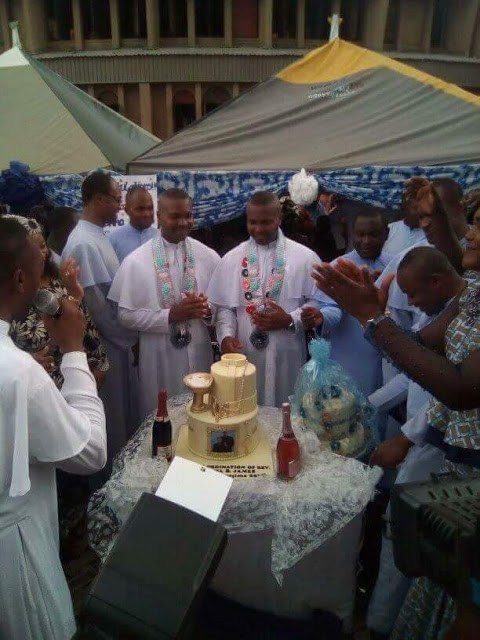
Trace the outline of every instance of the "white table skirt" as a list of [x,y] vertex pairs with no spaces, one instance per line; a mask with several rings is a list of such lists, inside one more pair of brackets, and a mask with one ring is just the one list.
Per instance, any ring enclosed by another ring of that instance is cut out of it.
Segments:
[[[273,478],[235,479],[219,520],[228,530],[229,538],[226,550],[212,583],[214,590],[246,606],[291,618],[307,618],[315,608],[330,611],[343,620],[347,631],[350,627],[354,602],[356,562],[359,550],[364,509],[374,493],[381,470],[368,468],[355,460],[341,458],[320,448],[315,435],[297,431],[302,450],[302,472],[293,482],[285,483]],[[90,543],[101,557],[105,558],[117,534],[143,491],[154,492],[167,469],[166,461],[151,458],[151,419],[147,419],[115,460],[111,479],[90,499],[88,524]],[[281,411],[275,408],[260,407],[259,420],[274,447],[281,426]],[[175,435],[186,420],[185,403],[189,396],[171,398],[169,411]]]

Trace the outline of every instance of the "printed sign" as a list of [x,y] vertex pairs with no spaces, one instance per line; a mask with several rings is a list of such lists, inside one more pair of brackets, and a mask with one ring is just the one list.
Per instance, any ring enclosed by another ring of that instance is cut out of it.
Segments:
[[128,176],[115,177],[116,182],[118,183],[121,189],[122,204],[117,216],[117,220],[115,224],[108,225],[104,227],[104,231],[107,236],[113,229],[123,226],[128,223],[129,219],[125,211],[125,201],[127,192],[130,187],[138,185],[145,187],[148,190],[152,197],[154,206],[154,221],[152,226],[156,228],[157,226],[157,180],[156,175],[139,176],[134,175]]

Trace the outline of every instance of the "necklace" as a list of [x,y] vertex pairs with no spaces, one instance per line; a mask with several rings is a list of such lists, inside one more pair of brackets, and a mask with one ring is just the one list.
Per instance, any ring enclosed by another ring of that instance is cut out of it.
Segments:
[[[282,288],[285,272],[286,261],[285,256],[285,237],[279,228],[278,233],[275,254],[270,265],[265,287],[260,274],[258,251],[255,241],[250,237],[247,248],[247,255],[242,259],[241,268],[241,285],[246,303],[246,311],[250,316],[257,311],[268,311],[267,300],[278,300]],[[269,341],[268,333],[254,328],[250,336],[250,342],[257,350],[265,349]]]
[[248,365],[248,361],[245,362],[240,378],[240,384],[237,394],[237,378],[236,373],[237,369],[235,364],[233,368],[228,364],[227,367],[228,376],[230,377],[230,373],[233,369],[234,387],[234,400],[230,402],[219,403],[215,396],[213,396],[212,407],[212,413],[214,416],[217,424],[222,418],[226,418],[234,416],[240,413],[241,404],[244,399],[244,389],[246,372]]
[[[163,308],[170,309],[176,302],[175,290],[170,270],[170,265],[166,255],[165,247],[162,239],[160,235],[152,240],[153,259],[155,268],[157,273],[160,293],[162,300]],[[185,256],[183,260],[183,270],[182,283],[180,289],[180,298],[189,293],[193,293],[195,289],[195,260],[191,243],[188,238],[185,241]],[[173,322],[170,326],[170,341],[175,348],[185,348],[191,341],[192,337],[187,324],[183,323],[179,324]]]

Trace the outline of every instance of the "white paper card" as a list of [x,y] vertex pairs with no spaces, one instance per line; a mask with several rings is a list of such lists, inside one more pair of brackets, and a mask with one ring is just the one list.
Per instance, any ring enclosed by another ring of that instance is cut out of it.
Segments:
[[230,489],[233,480],[225,475],[183,458],[175,456],[156,492],[156,496],[173,502],[213,521],[217,521],[222,508]]

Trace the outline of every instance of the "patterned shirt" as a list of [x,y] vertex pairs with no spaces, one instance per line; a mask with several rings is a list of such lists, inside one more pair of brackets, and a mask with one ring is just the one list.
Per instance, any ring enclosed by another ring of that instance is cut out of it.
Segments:
[[[445,335],[445,344],[446,356],[450,363],[458,366],[471,354],[480,348],[480,284],[477,277],[473,284],[471,280],[459,300],[459,313],[449,326]],[[461,410],[451,410],[437,400],[433,400],[427,414],[428,423],[443,432],[445,443],[457,447],[469,449],[480,449],[480,408]],[[479,390],[479,406],[480,404],[480,388]]]
[[[18,348],[31,353],[41,350],[47,345],[50,339],[40,314],[33,306],[29,311],[27,317],[21,321],[11,321],[9,335]],[[95,325],[85,306],[82,303],[81,308],[87,320],[87,325],[84,340],[84,346],[90,370],[108,371],[109,365],[105,349]],[[54,360],[54,368],[48,372],[58,388],[61,389],[63,382],[63,377],[60,370],[62,355],[59,348],[55,346],[51,354]],[[60,280],[54,278],[48,288],[53,293],[59,297],[64,297],[68,295],[66,290]]]

